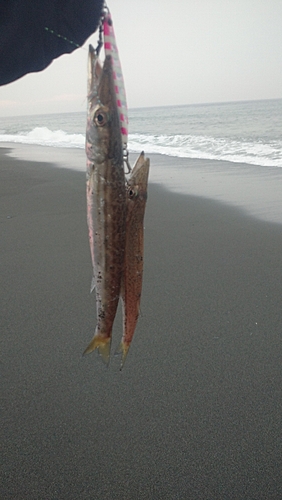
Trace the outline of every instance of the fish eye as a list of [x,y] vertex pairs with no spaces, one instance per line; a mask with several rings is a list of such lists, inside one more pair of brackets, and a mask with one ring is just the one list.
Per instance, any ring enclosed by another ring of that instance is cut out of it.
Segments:
[[132,199],[138,195],[138,191],[137,190],[135,191],[134,189],[130,188],[128,191],[128,195],[130,199]]
[[95,112],[94,117],[94,121],[97,126],[102,127],[107,123],[108,119],[107,113],[100,109],[99,109]]

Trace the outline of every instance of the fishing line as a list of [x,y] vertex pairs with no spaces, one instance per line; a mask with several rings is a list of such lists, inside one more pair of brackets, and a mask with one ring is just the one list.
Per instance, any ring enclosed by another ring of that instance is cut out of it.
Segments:
[[80,48],[84,50],[88,50],[75,42],[60,34],[55,32],[55,31],[47,27],[44,27],[45,31],[46,31],[51,34],[69,43],[77,48]]
[[[99,25],[99,36],[97,46],[95,50],[97,55],[98,56],[101,49],[103,45],[103,41],[102,37],[103,33],[103,22],[107,13],[109,12],[106,2],[104,2],[101,14]],[[75,42],[60,34],[56,32],[52,29],[46,26],[43,28],[49,33],[69,43],[77,48],[82,48],[82,49],[87,51],[88,50]]]

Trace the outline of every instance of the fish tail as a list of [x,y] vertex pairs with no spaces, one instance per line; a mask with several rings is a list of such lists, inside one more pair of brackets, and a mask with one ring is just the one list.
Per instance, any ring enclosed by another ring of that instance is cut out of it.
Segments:
[[122,358],[120,367],[120,371],[121,371],[123,367],[129,350],[130,344],[126,343],[123,341],[121,341],[121,342],[115,353],[116,354],[122,354]]
[[105,338],[95,334],[93,338],[88,346],[85,350],[83,354],[88,354],[92,352],[97,348],[101,356],[104,363],[107,364],[109,363],[110,353],[111,342],[111,338],[109,337]]

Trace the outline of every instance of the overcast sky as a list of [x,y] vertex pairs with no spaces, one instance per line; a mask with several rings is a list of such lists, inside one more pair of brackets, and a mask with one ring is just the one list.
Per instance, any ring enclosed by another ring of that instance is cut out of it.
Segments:
[[[107,0],[111,12],[125,81],[128,107],[137,107],[278,98],[282,98],[282,0],[161,0]],[[61,56],[42,72],[30,74],[13,83],[0,87],[0,116],[80,111],[86,110],[87,47],[89,42],[96,46],[97,35],[93,34],[85,45],[85,49],[78,49],[70,55]]]

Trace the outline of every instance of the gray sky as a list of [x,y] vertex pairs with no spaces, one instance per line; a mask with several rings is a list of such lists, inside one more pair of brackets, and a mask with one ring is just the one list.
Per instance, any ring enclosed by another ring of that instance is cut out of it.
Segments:
[[[135,107],[278,98],[282,97],[282,0],[164,0],[160,1],[148,0],[107,0],[111,11],[125,82],[128,106]],[[85,49],[79,49],[72,54],[63,56],[56,60],[43,72],[30,74],[13,83],[0,87],[0,116],[80,111],[86,110],[87,47],[89,42],[96,46],[97,35],[92,35],[85,45]]]

